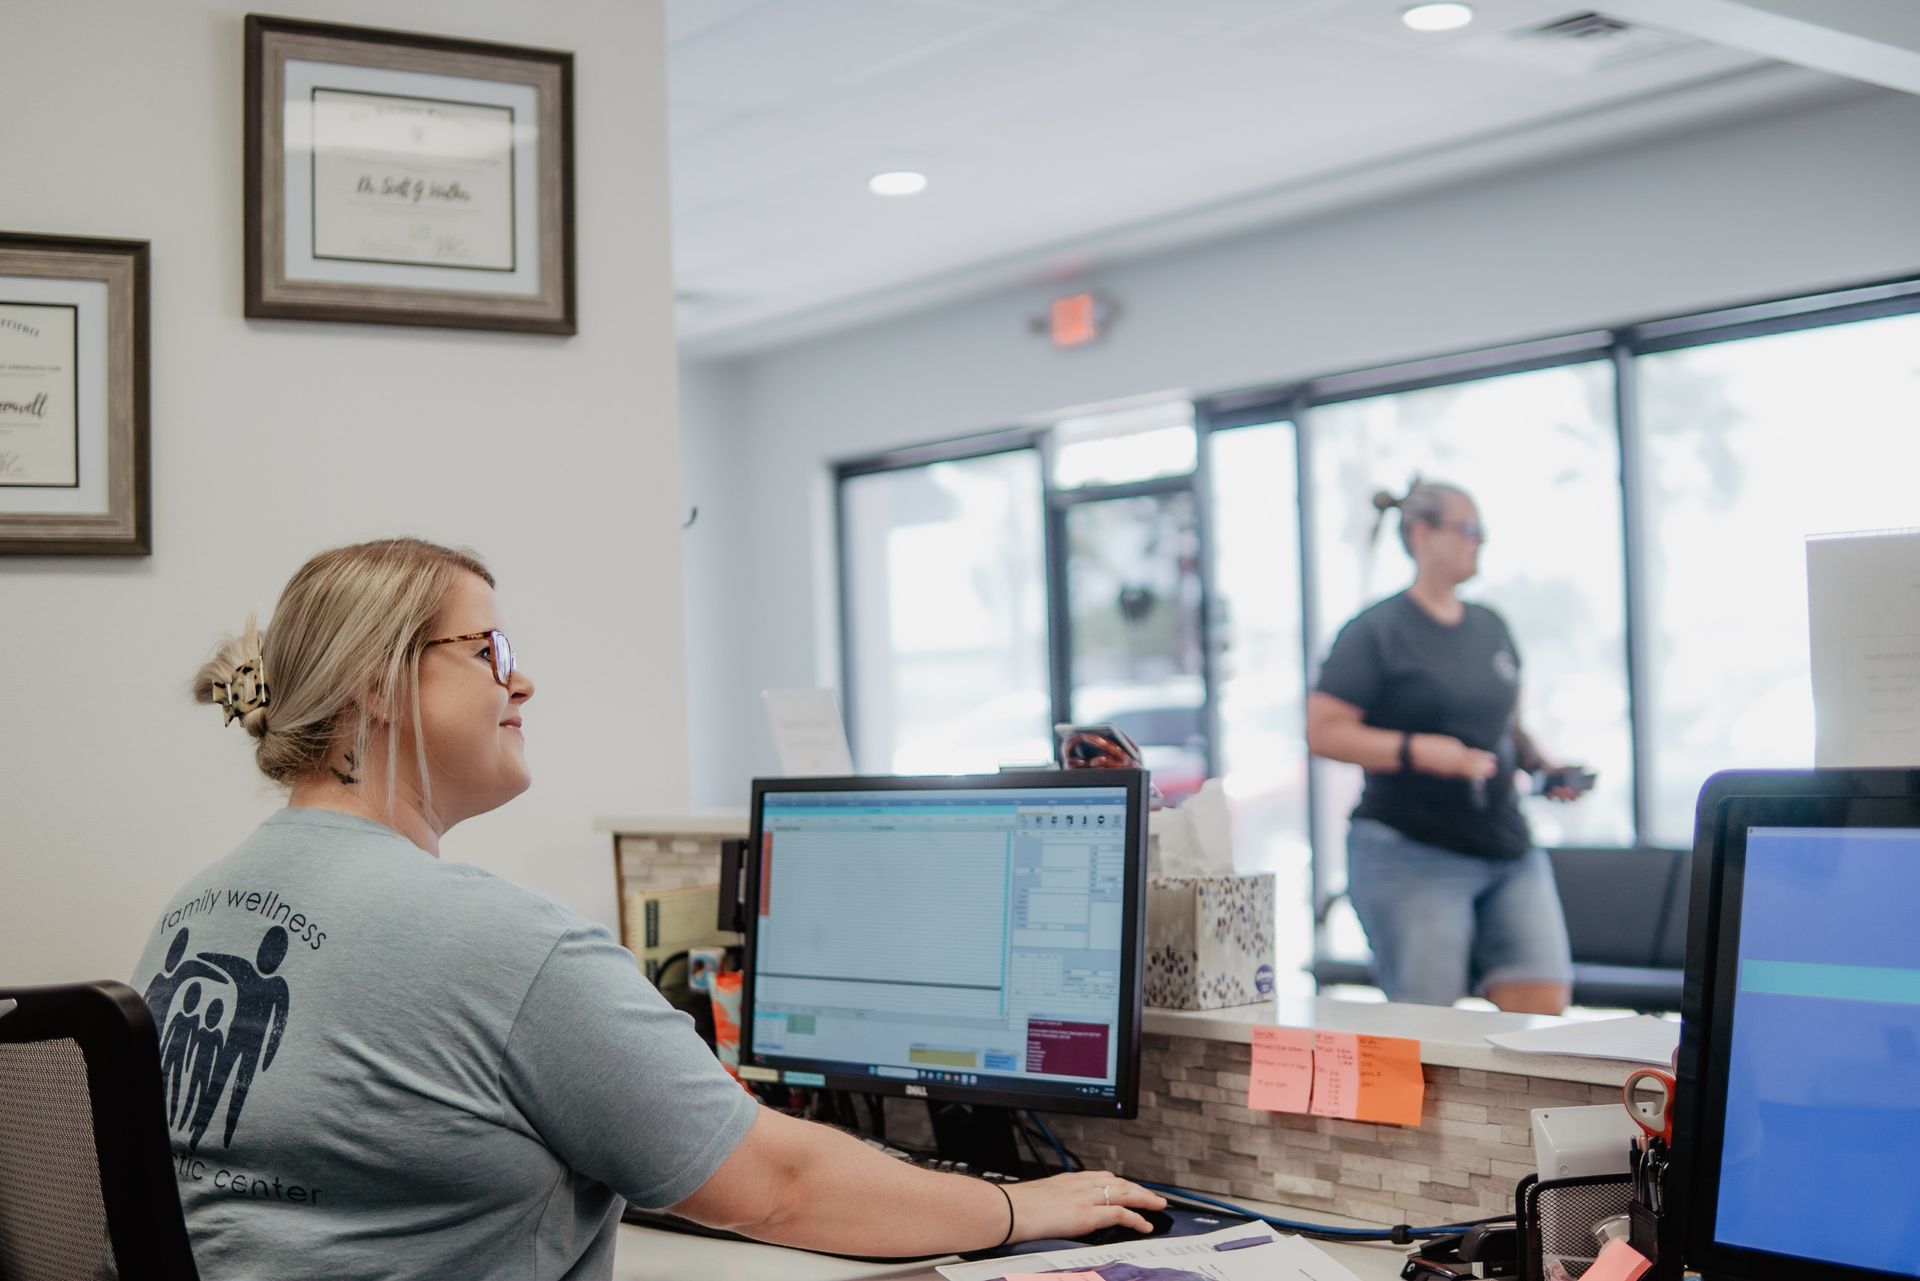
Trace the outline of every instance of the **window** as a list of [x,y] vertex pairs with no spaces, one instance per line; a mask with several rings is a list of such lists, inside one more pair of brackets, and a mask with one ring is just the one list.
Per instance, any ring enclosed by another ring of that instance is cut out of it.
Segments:
[[1920,525],[1914,477],[1920,473],[1920,315],[1909,314],[1654,353],[1638,359],[1640,433],[1637,475],[1649,555],[1643,564],[1648,698],[1645,755],[1650,786],[1650,841],[1681,846],[1691,844],[1695,798],[1706,775],[1721,768],[1809,767],[1813,740],[1804,541],[1808,534]]
[[[1607,362],[1587,362],[1318,407],[1309,416],[1315,485],[1316,665],[1342,625],[1365,605],[1403,589],[1412,573],[1397,536],[1397,514],[1378,522],[1371,495],[1381,488],[1400,495],[1415,476],[1457,484],[1473,495],[1489,530],[1476,579],[1462,586],[1462,596],[1497,609],[1513,632],[1523,665],[1521,723],[1550,756],[1597,770],[1595,791],[1575,805],[1525,801],[1536,840],[1543,845],[1632,843],[1633,773],[1626,659],[1624,562],[1618,438],[1614,427],[1612,367]],[[1346,803],[1323,808],[1323,849],[1343,845]],[[1342,766],[1341,801],[1356,793],[1358,771]]]
[[846,477],[842,486],[844,567],[853,742],[857,769],[877,773],[990,772],[1005,762],[1045,763],[1051,754],[1046,598],[1042,532],[1043,506],[1039,452],[1029,449]]
[[1275,422],[1215,432],[1209,439],[1209,504],[1214,533],[1213,565],[1217,596],[1214,639],[1220,742],[1220,772],[1232,819],[1235,857],[1241,870],[1276,873],[1276,973],[1283,976],[1304,968],[1313,950],[1313,912],[1304,731],[1300,558],[1295,430],[1290,422]]
[[[1330,906],[1323,950],[1342,957],[1365,952],[1357,921],[1341,905],[1348,817],[1362,782],[1357,768],[1306,759],[1303,709],[1309,677],[1348,618],[1411,581],[1393,515],[1376,525],[1375,490],[1403,493],[1414,476],[1456,483],[1474,495],[1491,532],[1465,596],[1500,610],[1521,649],[1523,723],[1549,755],[1596,770],[1596,789],[1576,805],[1523,801],[1540,845],[1689,845],[1697,790],[1717,768],[1808,765],[1812,752],[1804,541],[1809,534],[1920,525],[1920,280],[1566,337],[1504,350],[1231,395],[1193,403],[1145,399],[994,439],[1000,453],[870,460],[841,468],[848,683],[858,764],[873,771],[981,770],[1050,758],[1053,719],[1114,720],[1143,745],[1161,788],[1177,799],[1217,773],[1229,797],[1238,865],[1279,875],[1278,970],[1307,961],[1315,910]],[[1615,371],[1630,373],[1631,414],[1622,424]]]

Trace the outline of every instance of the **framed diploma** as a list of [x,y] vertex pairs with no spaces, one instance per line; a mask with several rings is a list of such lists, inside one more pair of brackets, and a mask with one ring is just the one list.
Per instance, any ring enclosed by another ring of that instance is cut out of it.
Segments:
[[144,554],[150,553],[148,379],[148,242],[0,233],[0,554]]
[[246,316],[573,334],[576,330],[572,155],[572,54],[372,29],[251,15],[246,18]]

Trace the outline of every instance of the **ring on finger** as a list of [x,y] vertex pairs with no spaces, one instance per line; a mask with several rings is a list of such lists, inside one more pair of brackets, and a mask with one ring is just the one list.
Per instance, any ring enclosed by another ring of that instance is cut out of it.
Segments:
[[1112,1201],[1111,1197],[1112,1185],[1108,1184],[1102,1186],[1103,1201],[1103,1205],[1111,1205]]

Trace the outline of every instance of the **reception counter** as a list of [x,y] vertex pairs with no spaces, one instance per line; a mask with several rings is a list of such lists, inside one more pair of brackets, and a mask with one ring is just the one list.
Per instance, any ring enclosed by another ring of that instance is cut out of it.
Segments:
[[[1063,1143],[1089,1164],[1226,1198],[1284,1205],[1381,1224],[1449,1222],[1511,1211],[1516,1181],[1533,1170],[1530,1109],[1618,1102],[1631,1062],[1516,1053],[1487,1044],[1485,1036],[1561,1022],[1548,1017],[1307,997],[1283,998],[1254,1005],[1207,1011],[1148,1009],[1144,1014],[1139,1115],[1130,1122],[1054,1115],[1048,1121]],[[1246,1106],[1253,1027],[1261,1025],[1418,1039],[1426,1092],[1419,1126],[1399,1126],[1252,1110]],[[595,826],[611,835],[623,885],[699,884],[717,876],[719,839],[745,835],[745,816],[602,819]],[[887,1100],[889,1138],[908,1143],[931,1141],[925,1105],[902,1099]]]

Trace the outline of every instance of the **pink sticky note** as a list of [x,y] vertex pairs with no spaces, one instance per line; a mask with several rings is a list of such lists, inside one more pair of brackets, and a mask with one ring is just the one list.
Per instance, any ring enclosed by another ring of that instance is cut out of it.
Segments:
[[1356,1117],[1359,1100],[1359,1056],[1357,1035],[1349,1033],[1315,1032],[1314,1037],[1313,1084],[1310,1112],[1315,1115],[1352,1119]]
[[1056,1272],[1042,1273],[1007,1273],[1001,1281],[1105,1281],[1097,1272],[1088,1271]]
[[1583,1275],[1583,1281],[1636,1281],[1650,1269],[1652,1263],[1625,1241],[1616,1239],[1604,1247],[1593,1263]]
[[1251,1065],[1247,1101],[1248,1108],[1280,1112],[1305,1113],[1309,1111],[1313,1082],[1314,1034],[1305,1030],[1261,1026],[1252,1028]]

